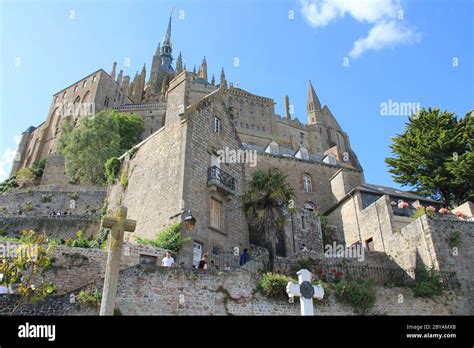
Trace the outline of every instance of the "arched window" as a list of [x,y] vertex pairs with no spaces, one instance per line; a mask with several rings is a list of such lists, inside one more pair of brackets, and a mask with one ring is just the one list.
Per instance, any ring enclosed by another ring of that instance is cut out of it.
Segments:
[[308,174],[304,174],[303,177],[303,187],[305,192],[307,192],[311,193],[312,191],[312,187],[311,176]]
[[314,211],[315,207],[313,202],[312,202],[309,201],[305,203],[304,208],[305,210]]
[[85,103],[90,102],[90,91],[87,91],[83,97],[82,99],[82,103]]

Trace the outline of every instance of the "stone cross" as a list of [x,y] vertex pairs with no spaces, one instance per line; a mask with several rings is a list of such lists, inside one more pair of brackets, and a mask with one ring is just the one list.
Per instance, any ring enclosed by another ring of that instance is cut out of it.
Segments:
[[297,272],[299,284],[295,284],[291,282],[289,282],[286,288],[287,294],[291,297],[297,296],[300,297],[301,311],[301,315],[314,315],[313,304],[313,298],[323,299],[324,295],[324,289],[320,286],[314,286],[310,284],[311,278],[311,274],[307,269],[303,269]]
[[127,208],[123,206],[119,206],[115,212],[115,217],[108,216],[104,217],[102,224],[102,228],[112,228],[109,239],[108,253],[103,291],[103,295],[101,303],[100,315],[113,315],[117,291],[120,262],[123,244],[124,232],[134,232],[136,225],[136,221],[132,220],[126,219],[127,213]]

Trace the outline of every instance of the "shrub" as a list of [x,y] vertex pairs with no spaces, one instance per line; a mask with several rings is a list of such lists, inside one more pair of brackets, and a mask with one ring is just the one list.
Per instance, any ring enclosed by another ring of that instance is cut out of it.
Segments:
[[461,243],[462,237],[461,231],[457,230],[453,231],[452,231],[449,237],[448,242],[448,243],[451,248],[458,247],[459,247]]
[[32,186],[36,178],[35,172],[32,169],[28,168],[22,168],[17,171],[16,176],[16,182],[20,188]]
[[41,200],[43,203],[47,203],[52,201],[52,195],[48,194],[44,194],[41,196]]
[[423,265],[418,271],[416,277],[415,283],[411,287],[412,290],[415,297],[420,297],[429,298],[441,295],[443,291],[443,285],[440,273],[433,267],[428,270]]
[[23,207],[25,210],[29,211],[34,209],[33,206],[31,202],[26,202]]
[[121,166],[121,162],[117,157],[113,157],[109,159],[108,159],[106,163],[105,164],[105,173],[106,179],[108,184],[113,184],[115,181],[120,170]]
[[3,193],[8,191],[9,189],[18,187],[17,181],[16,180],[16,176],[13,176],[8,179],[0,183],[0,194],[4,194]]
[[344,279],[334,285],[334,289],[336,298],[343,303],[350,305],[359,314],[365,314],[374,306],[376,298],[376,290],[373,284],[372,280],[353,280],[355,279],[347,280]]
[[93,240],[84,238],[84,234],[81,230],[76,233],[76,237],[75,239],[71,238],[69,238],[65,241],[65,245],[70,247],[87,248],[92,248]]
[[86,306],[91,307],[96,307],[100,305],[102,298],[102,291],[96,289],[94,290],[82,290],[77,296],[77,298],[78,302]]
[[291,282],[297,283],[297,281],[285,275],[276,273],[270,273],[270,272],[262,275],[258,282],[257,287],[261,294],[269,298],[275,299],[286,300],[289,298],[286,289],[288,283]]
[[412,218],[416,219],[426,214],[429,218],[433,218],[436,217],[436,209],[433,210],[432,207],[425,208],[424,206],[420,205],[416,208],[416,212],[412,215]]
[[175,253],[179,252],[183,245],[192,239],[188,237],[184,238],[181,234],[181,221],[171,225],[164,230],[157,233],[155,240],[150,240],[144,239],[137,237],[136,240],[139,243],[169,250]]
[[73,192],[71,193],[70,193],[69,197],[72,199],[77,200],[79,195],[77,192]]

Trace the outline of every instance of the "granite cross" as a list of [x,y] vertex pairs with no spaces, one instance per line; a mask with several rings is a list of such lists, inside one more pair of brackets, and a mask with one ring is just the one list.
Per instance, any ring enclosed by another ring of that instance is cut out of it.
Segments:
[[324,293],[324,289],[320,286],[315,286],[311,285],[311,274],[307,269],[303,269],[297,272],[299,284],[295,284],[291,282],[289,282],[286,288],[287,293],[290,298],[296,296],[300,296],[301,311],[301,315],[314,315],[313,304],[313,298],[323,299]]
[[134,232],[136,225],[136,221],[128,219],[126,219],[127,213],[127,208],[123,206],[119,206],[115,212],[115,217],[109,216],[104,217],[102,224],[102,228],[111,228],[111,231],[109,239],[108,254],[106,268],[103,291],[103,295],[101,303],[100,315],[113,315],[117,291],[118,280],[120,265],[120,260],[122,251],[124,232]]

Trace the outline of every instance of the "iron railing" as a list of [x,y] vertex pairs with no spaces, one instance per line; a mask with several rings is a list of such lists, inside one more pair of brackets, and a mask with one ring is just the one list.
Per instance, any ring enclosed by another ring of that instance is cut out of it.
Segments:
[[215,181],[221,184],[227,188],[232,191],[235,191],[235,179],[229,174],[222,170],[216,166],[212,166],[208,168],[208,183],[211,181]]

